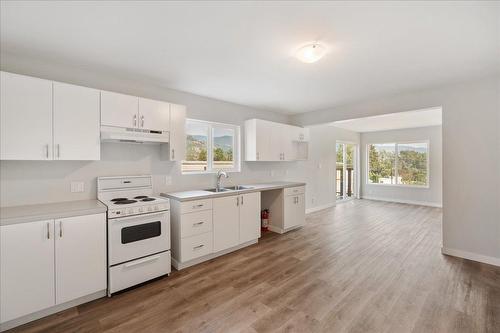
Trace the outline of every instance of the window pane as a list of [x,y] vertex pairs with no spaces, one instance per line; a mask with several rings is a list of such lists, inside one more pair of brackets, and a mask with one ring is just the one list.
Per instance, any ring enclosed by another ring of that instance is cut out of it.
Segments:
[[336,143],[336,198],[339,199],[343,197],[343,183],[344,179],[343,168],[343,149],[344,145],[340,143]]
[[186,159],[182,165],[182,172],[189,172],[206,171],[208,166],[207,161],[207,149],[209,125],[208,124],[191,121],[186,121]]
[[213,169],[232,169],[235,167],[234,162],[234,158],[233,154],[234,150],[234,136],[235,134],[233,129],[220,127],[213,127]]
[[427,143],[411,143],[407,144],[398,144],[398,183],[410,185],[427,185],[427,160],[428,150]]
[[369,175],[368,180],[370,183],[387,184],[396,184],[395,175],[395,144],[372,144],[368,146],[369,150]]

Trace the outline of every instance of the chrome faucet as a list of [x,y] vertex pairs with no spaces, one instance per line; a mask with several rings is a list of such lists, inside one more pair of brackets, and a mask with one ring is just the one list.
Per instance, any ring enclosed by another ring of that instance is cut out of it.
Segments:
[[222,176],[226,177],[224,178],[228,178],[228,177],[227,173],[221,170],[220,169],[217,173],[217,178],[216,191],[218,192],[220,191],[222,187],[221,186],[222,181],[221,180]]

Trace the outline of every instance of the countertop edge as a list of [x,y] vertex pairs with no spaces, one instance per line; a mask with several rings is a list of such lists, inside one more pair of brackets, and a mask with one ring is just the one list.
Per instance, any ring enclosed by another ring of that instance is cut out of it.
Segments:
[[[255,188],[249,189],[229,191],[228,192],[208,193],[205,195],[197,195],[195,196],[182,198],[168,193],[161,193],[160,195],[176,201],[183,202],[223,197],[236,195],[244,193],[260,192],[264,191],[294,187],[301,186],[306,186],[306,183],[302,182],[289,182],[291,183],[277,184],[245,184],[245,186],[255,186]],[[180,192],[174,192],[177,193],[182,193]]]
[[[21,209],[24,207],[30,207],[39,206],[40,212],[36,212],[36,207],[35,211],[26,213],[26,215],[19,214],[19,216],[5,217],[0,217],[0,226],[5,226],[9,225],[33,222],[47,220],[70,217],[97,214],[107,212],[107,207],[97,199],[93,200],[84,200],[52,203],[35,205],[15,206],[15,209]],[[73,207],[65,209],[63,208],[59,211],[58,209],[43,211],[44,207],[48,207],[58,205],[71,204],[75,204],[75,202],[79,202],[83,204],[95,204],[95,207],[89,207],[77,208]],[[1,209],[10,209],[14,207],[2,207]]]

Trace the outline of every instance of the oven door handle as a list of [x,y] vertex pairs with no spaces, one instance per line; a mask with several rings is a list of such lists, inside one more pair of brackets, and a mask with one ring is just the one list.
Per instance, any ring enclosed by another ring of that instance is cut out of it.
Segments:
[[135,215],[133,216],[123,217],[111,219],[111,221],[115,221],[118,222],[131,220],[136,219],[142,219],[147,218],[164,215],[166,214],[166,211],[162,211],[162,212],[146,214]]
[[155,255],[157,256],[153,256],[145,258],[128,263],[127,263],[123,266],[127,268],[135,266],[148,262],[156,260],[160,258],[160,255]]

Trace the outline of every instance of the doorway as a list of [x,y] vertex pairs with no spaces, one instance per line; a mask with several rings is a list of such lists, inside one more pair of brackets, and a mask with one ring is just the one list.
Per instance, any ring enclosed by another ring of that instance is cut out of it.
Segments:
[[337,201],[351,199],[357,197],[357,182],[356,178],[357,168],[357,144],[337,141],[336,146],[336,197]]

